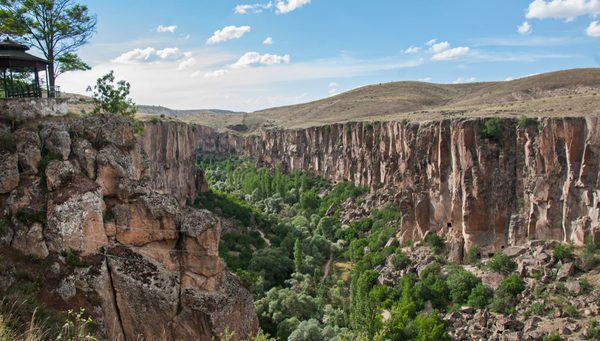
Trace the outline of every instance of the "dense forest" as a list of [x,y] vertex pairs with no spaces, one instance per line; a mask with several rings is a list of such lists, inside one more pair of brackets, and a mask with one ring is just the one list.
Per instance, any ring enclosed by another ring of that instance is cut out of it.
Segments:
[[[525,288],[525,280],[511,273],[517,266],[511,258],[501,253],[497,254],[484,265],[477,257],[477,247],[471,248],[465,258],[468,263],[508,275],[494,292],[478,278],[459,264],[447,264],[447,248],[442,237],[432,234],[422,241],[408,241],[401,246],[395,238],[401,217],[398,207],[390,203],[377,208],[369,202],[370,216],[344,224],[338,218],[342,204],[362,205],[370,191],[369,187],[357,187],[351,182],[342,182],[332,186],[322,178],[306,172],[282,173],[278,165],[274,170],[256,168],[252,159],[233,156],[221,162],[205,159],[198,159],[197,168],[204,170],[210,189],[197,197],[193,204],[196,208],[207,208],[225,219],[236,218],[239,228],[225,231],[219,246],[219,254],[229,268],[252,293],[262,330],[281,340],[450,340],[447,322],[441,317],[465,307],[484,308],[499,314],[514,314],[517,297]],[[397,285],[382,285],[379,280],[382,268],[400,272],[412,262],[408,255],[418,248],[434,260],[417,273],[404,271]]]

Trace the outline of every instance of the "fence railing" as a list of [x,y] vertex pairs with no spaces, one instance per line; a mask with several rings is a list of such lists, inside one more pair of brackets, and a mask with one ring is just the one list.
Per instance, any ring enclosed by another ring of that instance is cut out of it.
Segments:
[[39,87],[35,85],[19,85],[17,86],[5,86],[2,93],[4,98],[40,98],[44,97],[51,98],[60,98],[60,86],[57,86],[45,88]]

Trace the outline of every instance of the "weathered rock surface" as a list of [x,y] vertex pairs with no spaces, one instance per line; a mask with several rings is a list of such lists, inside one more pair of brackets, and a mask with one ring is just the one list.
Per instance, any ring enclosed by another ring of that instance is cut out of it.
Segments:
[[195,172],[197,136],[192,129],[190,125],[180,122],[160,122],[155,124],[148,122],[143,137],[139,137],[139,141],[150,158],[150,172],[158,190],[171,194],[180,199],[184,197],[194,198],[196,191],[196,185]]
[[[11,223],[0,240],[0,245],[18,250],[29,257],[41,257],[50,264],[44,271],[45,280],[38,297],[55,309],[84,307],[94,316],[100,338],[129,341],[165,335],[167,340],[210,340],[228,327],[236,332],[235,340],[243,340],[259,329],[251,293],[233,277],[217,255],[222,225],[207,211],[181,207],[183,203],[171,194],[157,191],[152,176],[150,159],[134,135],[128,120],[121,116],[103,114],[72,120],[44,122],[39,134],[28,128],[21,128],[14,133],[20,139],[15,152],[2,151],[0,155],[0,206],[4,218],[10,211]],[[188,195],[195,194],[195,150],[191,149],[183,164],[176,165],[188,143],[194,145],[196,136],[189,131],[188,142],[178,145],[167,141],[172,153],[161,166],[172,165],[182,168],[176,182],[167,177],[162,186],[188,184]],[[15,282],[14,266],[6,264],[0,272],[0,288],[5,290]],[[60,160],[50,160],[41,174],[36,171],[43,149],[60,155]],[[166,149],[153,149],[157,158]],[[154,168],[152,172],[161,173],[165,170]],[[26,174],[20,177],[19,166]]]
[[516,120],[506,119],[502,128],[504,137],[498,142],[481,137],[481,129],[486,119],[454,119],[417,123],[383,122],[368,128],[362,123],[330,124],[328,133],[322,126],[290,131],[263,131],[259,137],[244,137],[218,133],[206,127],[198,127],[200,155],[224,155],[231,150],[253,154],[259,157],[258,166],[273,167],[280,162],[284,171],[302,170],[315,172],[332,181],[352,180],[361,185],[385,184],[394,186],[395,196],[394,203],[400,205],[403,215],[399,239],[419,240],[428,230],[445,235],[447,240],[464,238],[465,250],[476,243],[482,250],[495,251],[504,247],[523,244],[529,235],[538,239],[567,241],[572,239],[580,245],[588,234],[599,240],[600,193],[598,187],[600,136],[599,117],[579,117],[575,118],[544,118],[540,120],[541,131],[534,125],[524,128],[518,126]]

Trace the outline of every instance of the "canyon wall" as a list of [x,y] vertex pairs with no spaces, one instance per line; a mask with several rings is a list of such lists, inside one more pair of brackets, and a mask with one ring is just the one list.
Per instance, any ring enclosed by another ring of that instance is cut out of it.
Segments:
[[[4,252],[38,256],[49,264],[41,270],[44,281],[36,295],[39,300],[58,310],[86,308],[93,316],[99,328],[98,335],[104,339],[127,341],[142,337],[151,339],[165,335],[168,340],[194,340],[209,341],[227,328],[236,332],[235,340],[241,340],[258,331],[258,322],[251,294],[227,269],[218,256],[221,225],[211,212],[182,206],[174,195],[186,196],[195,192],[194,171],[195,136],[187,125],[176,124],[174,130],[166,130],[160,125],[150,126],[139,143],[127,118],[116,115],[103,114],[83,118],[46,121],[38,125],[25,124],[11,132],[12,127],[0,122],[0,137],[17,140],[16,150],[0,150],[0,217],[5,229],[0,239]],[[6,265],[0,276],[0,290],[11,290],[19,281],[9,260],[5,259]],[[157,178],[164,190],[174,190],[173,195],[157,191],[153,178]],[[151,152],[150,158],[144,147],[144,143]],[[153,165],[152,159],[160,161]]]
[[195,198],[196,190],[195,170],[197,137],[190,125],[179,122],[159,122],[155,123],[145,122],[146,129],[138,139],[143,148],[150,158],[150,168],[149,173],[156,185],[157,190],[174,195],[177,199],[188,198]]
[[198,151],[200,155],[221,158],[232,152],[250,153],[256,156],[258,166],[274,167],[279,162],[287,172],[297,169],[316,173],[333,182],[351,180],[360,185],[371,185],[375,190],[387,185],[390,200],[401,208],[403,216],[398,236],[401,240],[422,238],[427,231],[444,234],[449,241],[461,241],[466,249],[474,244],[493,252],[506,246],[523,244],[527,238],[569,240],[581,244],[587,235],[600,239],[599,215],[600,211],[599,170],[600,126],[598,117],[579,117],[575,118],[543,118],[528,127],[520,127],[515,119],[504,119],[501,126],[503,132],[501,141],[493,141],[480,135],[486,119],[452,119],[419,123],[386,122],[369,124],[349,123],[289,131],[262,131],[260,136],[246,137],[218,133],[207,127],[198,127]]

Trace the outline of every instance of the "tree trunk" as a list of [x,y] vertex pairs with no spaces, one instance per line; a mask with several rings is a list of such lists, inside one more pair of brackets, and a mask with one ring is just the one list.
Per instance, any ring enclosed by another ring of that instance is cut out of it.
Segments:
[[49,60],[50,62],[50,64],[48,68],[49,75],[48,80],[49,78],[49,89],[54,90],[55,82],[55,77],[54,62],[53,60]]

